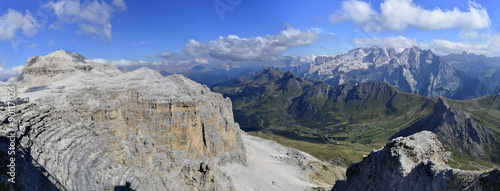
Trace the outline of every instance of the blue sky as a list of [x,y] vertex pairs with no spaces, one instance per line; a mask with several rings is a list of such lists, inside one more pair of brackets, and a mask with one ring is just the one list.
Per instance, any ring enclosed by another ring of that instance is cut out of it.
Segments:
[[77,52],[90,59],[119,66],[135,64],[202,64],[222,62],[263,62],[277,59],[284,55],[300,56],[329,55],[344,53],[353,48],[377,45],[394,47],[398,49],[413,46],[429,49],[438,54],[458,53],[465,51],[492,56],[500,56],[500,26],[499,13],[500,5],[495,1],[440,1],[432,0],[418,1],[402,0],[360,1],[350,0],[342,1],[320,0],[301,1],[293,0],[197,0],[171,0],[149,1],[113,0],[34,0],[14,1],[0,0],[0,77],[17,75],[28,58],[32,56],[45,55],[58,49]]

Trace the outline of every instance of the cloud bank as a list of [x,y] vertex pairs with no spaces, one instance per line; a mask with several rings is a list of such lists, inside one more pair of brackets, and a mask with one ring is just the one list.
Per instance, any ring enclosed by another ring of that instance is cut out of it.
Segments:
[[249,38],[241,38],[235,35],[230,35],[226,37],[220,37],[207,43],[197,41],[192,39],[187,43],[182,51],[182,54],[188,56],[196,58],[206,58],[208,57],[218,59],[224,61],[264,61],[277,59],[280,55],[280,53],[294,47],[315,44],[319,35],[309,30],[303,31],[294,28],[287,24],[286,28],[276,35],[268,35]]
[[441,39],[435,39],[430,42],[421,42],[416,39],[413,39],[402,36],[378,37],[353,39],[353,44],[356,46],[366,47],[373,46],[392,47],[397,50],[401,51],[405,48],[417,46],[424,49],[429,49],[435,53],[441,55],[445,55],[454,53],[457,54],[461,53],[465,51],[469,53],[482,54],[488,56],[496,56],[500,55],[500,33],[495,35],[486,37],[487,39],[483,42],[474,42],[470,41],[460,42],[452,42],[447,40]]
[[377,32],[385,30],[404,30],[410,27],[415,27],[424,30],[449,29],[457,29],[468,30],[486,28],[491,25],[491,21],[485,8],[478,4],[473,2],[469,2],[468,7],[469,11],[462,11],[457,8],[450,10],[441,10],[439,7],[432,10],[425,9],[416,4],[411,0],[386,0],[380,4],[380,12],[374,9],[371,4],[363,1],[353,0],[342,1],[341,10],[331,14],[329,18],[331,23],[337,23],[345,21],[351,21],[356,25],[360,27],[366,32]]
[[58,28],[62,23],[73,24],[77,24],[80,29],[78,33],[86,34],[90,36],[96,35],[108,41],[112,41],[112,25],[110,21],[113,13],[117,11],[125,11],[127,8],[123,0],[115,0],[110,4],[103,1],[96,1],[98,0],[80,2],[80,0],[61,0],[56,2],[49,2],[44,6],[54,11],[58,19],[58,22],[51,25],[50,28]]

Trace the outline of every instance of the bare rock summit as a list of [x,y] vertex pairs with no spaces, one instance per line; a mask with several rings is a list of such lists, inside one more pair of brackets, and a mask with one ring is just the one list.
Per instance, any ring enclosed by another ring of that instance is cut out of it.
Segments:
[[379,191],[392,190],[480,190],[494,190],[500,187],[500,173],[498,170],[482,171],[466,171],[453,169],[448,166],[443,147],[434,133],[427,131],[423,131],[407,137],[398,137],[389,142],[381,149],[373,152],[366,157],[360,162],[352,165],[348,168],[346,173],[347,179],[343,180],[337,181],[332,191],[343,190],[375,190]]

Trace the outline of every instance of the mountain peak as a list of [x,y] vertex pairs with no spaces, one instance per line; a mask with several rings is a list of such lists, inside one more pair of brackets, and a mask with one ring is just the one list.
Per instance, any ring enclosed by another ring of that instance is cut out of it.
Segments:
[[283,70],[282,72],[279,68],[277,69],[272,67],[268,67],[264,69],[253,74],[252,77],[252,78],[257,79],[265,77],[268,79],[272,79],[281,78],[284,74]]
[[449,104],[448,103],[445,98],[441,97],[439,97],[435,105],[435,109],[441,111],[447,110],[451,110],[451,108]]
[[29,58],[25,65],[25,68],[35,67],[52,68],[66,68],[71,67],[77,65],[83,65],[92,62],[78,53],[74,53],[59,49],[59,50],[56,51],[48,54],[49,55],[43,56],[36,56]]
[[49,54],[44,57],[44,58],[49,59],[53,62],[56,61],[64,61],[74,63],[83,63],[87,61],[88,59],[79,54],[75,52],[70,52],[60,49],[57,50],[57,51],[49,53]]
[[61,73],[76,71],[83,71],[88,72],[92,70],[98,70],[102,72],[104,71],[112,75],[116,74],[121,73],[116,67],[109,65],[94,62],[75,52],[69,52],[64,50],[58,49],[58,50],[49,54],[45,56],[35,56],[28,59],[23,69],[22,74],[28,74],[36,76],[40,76],[44,75],[49,77]]

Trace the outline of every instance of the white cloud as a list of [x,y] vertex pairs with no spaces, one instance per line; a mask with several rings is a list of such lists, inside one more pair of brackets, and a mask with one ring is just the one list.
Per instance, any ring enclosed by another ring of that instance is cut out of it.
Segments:
[[101,58],[94,58],[96,59],[92,59],[92,61],[99,63],[107,64],[119,67],[126,66],[134,66],[139,65],[143,66],[150,65],[166,65],[169,63],[166,61],[151,61],[137,60],[137,61],[121,59],[119,60],[109,60]]
[[405,48],[407,48],[415,46],[419,46],[418,41],[415,39],[411,39],[401,36],[390,36],[392,37],[387,37],[383,38],[381,37],[361,38],[353,39],[353,42],[355,46],[368,47],[372,46],[391,47],[401,52]]
[[16,33],[21,30],[26,37],[31,37],[35,35],[39,26],[37,22],[33,17],[30,12],[26,10],[26,12],[24,15],[21,13],[11,9],[8,9],[7,12],[0,17],[0,41],[5,41],[13,39]]
[[206,59],[201,59],[195,58],[194,62],[202,64],[209,64],[209,61]]
[[124,2],[123,0],[113,0],[113,5],[117,7],[118,9],[118,10],[122,11],[127,9],[127,7]]
[[459,33],[459,37],[463,39],[474,39],[478,38],[479,35],[478,32],[474,31],[462,31]]
[[20,73],[21,75],[22,69],[25,67],[22,65],[18,66],[15,66],[11,68],[7,69],[3,67],[0,66],[0,78],[3,79],[9,79],[7,78],[18,76]]
[[488,56],[500,56],[500,36],[498,35],[486,42],[452,42],[447,40],[439,39],[435,39],[430,43],[422,44],[422,47],[430,49],[437,54],[444,55],[454,53],[458,54],[464,51],[469,53],[482,54]]
[[378,13],[372,8],[370,4],[362,1],[349,0],[342,2],[342,11],[337,12],[329,17],[331,23],[335,23],[342,22],[348,20],[352,20],[354,24],[362,27],[366,31],[370,31],[375,30],[368,27],[372,27],[374,20]]
[[388,29],[391,30],[403,30],[411,27],[415,27],[424,30],[449,29],[458,29],[467,30],[485,28],[491,26],[491,21],[485,8],[478,4],[470,1],[468,5],[469,10],[466,12],[455,8],[452,10],[441,10],[439,7],[432,10],[425,9],[417,5],[411,0],[386,0],[380,4],[380,8],[381,12],[377,12],[370,4],[362,1],[354,0],[348,0],[342,2],[341,10],[335,13],[330,15],[330,22],[335,23],[350,20],[367,32],[376,32]]
[[315,44],[319,35],[310,30],[304,31],[299,30],[287,25],[285,30],[282,30],[278,35],[268,35],[249,38],[241,38],[235,35],[230,35],[226,37],[220,37],[207,43],[199,42],[192,39],[188,42],[182,52],[185,55],[197,58],[205,58],[210,57],[225,61],[262,61],[275,59],[279,57],[280,53],[293,47]]
[[394,36],[382,38],[382,37],[369,38],[359,39],[353,39],[353,43],[357,46],[367,47],[370,46],[378,46],[393,47],[401,52],[402,49],[414,46],[418,46],[423,49],[429,49],[435,53],[439,55],[445,55],[454,53],[458,54],[464,51],[469,53],[482,54],[488,56],[500,56],[500,33],[487,37],[489,38],[482,42],[473,42],[469,41],[459,42],[452,42],[447,40],[441,39],[435,39],[431,42],[427,43],[412,39],[401,36]]
[[180,56],[176,53],[168,51],[164,51],[166,52],[160,52],[156,54],[159,57],[161,57],[165,59],[178,59],[179,57]]
[[35,46],[39,45],[37,43],[34,43],[24,46],[29,49],[33,49],[37,47]]
[[310,30],[318,34],[320,34],[325,33],[324,29],[317,27],[314,27],[310,28]]
[[114,11],[122,11],[127,8],[125,4],[122,0],[114,0],[111,5],[103,1],[96,1],[98,0],[80,2],[80,0],[61,0],[56,2],[50,2],[44,5],[53,10],[58,18],[59,22],[50,26],[52,28],[59,28],[61,23],[78,24],[80,29],[77,33],[82,33],[91,36],[96,35],[101,37],[106,40],[111,41],[112,37],[111,31],[112,27],[110,20]]

